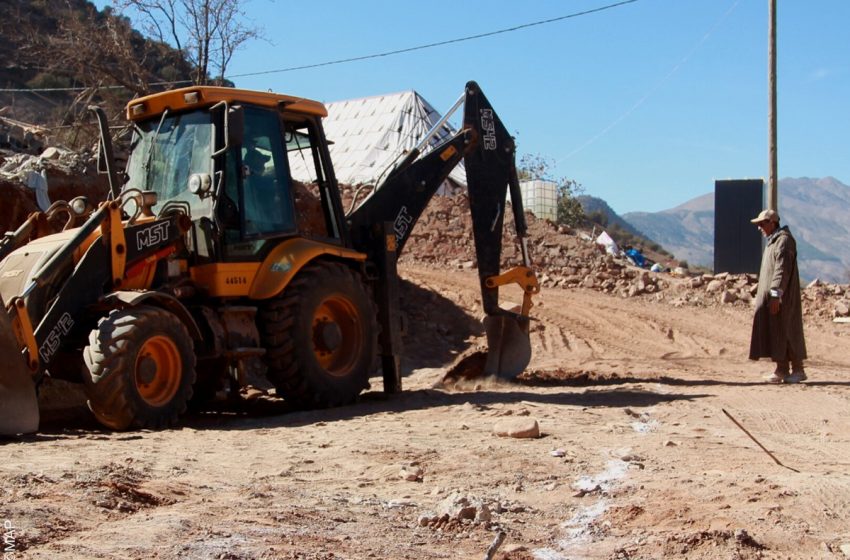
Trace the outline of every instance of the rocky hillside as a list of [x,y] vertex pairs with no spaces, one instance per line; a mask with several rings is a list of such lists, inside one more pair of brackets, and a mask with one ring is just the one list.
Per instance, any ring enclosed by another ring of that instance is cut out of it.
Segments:
[[3,0],[0,4],[0,58],[0,112],[3,116],[34,124],[52,126],[72,124],[80,113],[90,121],[85,109],[88,104],[95,103],[106,107],[108,114],[121,116],[124,103],[131,97],[148,93],[159,87],[151,84],[185,79],[190,75],[191,67],[182,53],[165,44],[150,40],[132,28],[128,20],[108,6],[102,12],[89,0]]
[[577,198],[587,216],[592,217],[595,215],[601,216],[608,225],[618,227],[623,230],[634,235],[646,237],[644,233],[640,231],[620,216],[610,207],[606,201],[600,198],[586,195],[577,196]]
[[[847,282],[850,278],[850,222],[847,217],[847,211],[850,207],[850,187],[831,177],[821,178],[786,178],[779,181],[779,208],[783,223],[789,225],[798,242],[801,277],[806,281],[816,278],[830,282]],[[713,267],[714,222],[714,193],[708,193],[672,209],[654,213],[633,212],[625,214],[623,218],[680,258],[692,264]]]

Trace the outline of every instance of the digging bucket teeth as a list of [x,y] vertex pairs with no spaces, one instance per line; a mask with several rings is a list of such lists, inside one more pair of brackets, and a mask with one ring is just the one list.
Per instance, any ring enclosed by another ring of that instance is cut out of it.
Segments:
[[0,436],[14,436],[37,431],[39,423],[38,401],[32,376],[23,357],[21,348],[13,331],[11,319],[1,297],[0,300],[0,357],[5,363],[0,369]]

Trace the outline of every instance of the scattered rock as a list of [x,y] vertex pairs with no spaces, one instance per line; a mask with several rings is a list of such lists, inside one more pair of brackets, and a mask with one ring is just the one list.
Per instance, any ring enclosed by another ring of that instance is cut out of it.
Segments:
[[46,160],[58,160],[62,155],[61,149],[54,147],[49,147],[43,151],[40,157]]
[[708,283],[707,288],[706,286],[706,291],[711,292],[718,292],[724,288],[725,284],[722,280],[714,279]]
[[415,507],[416,503],[409,500],[398,499],[394,499],[386,503],[386,508],[391,509],[409,507]]
[[[422,515],[418,517],[417,524],[422,527],[430,527],[436,529],[443,529],[450,528],[459,524],[489,524],[492,520],[491,507],[482,500],[474,497],[465,496],[457,492],[453,493],[438,504],[434,515]],[[498,503],[493,506],[499,512],[508,510]]]
[[583,497],[587,495],[595,493],[601,490],[601,486],[597,484],[590,487],[586,487],[576,488],[575,493],[571,496],[579,498]]
[[625,462],[643,462],[644,458],[636,454],[632,453],[626,453],[619,458]]
[[421,482],[423,478],[424,471],[421,467],[414,465],[406,465],[402,467],[399,473],[399,477],[404,480],[414,482]]
[[731,291],[727,289],[722,291],[720,298],[720,302],[725,304],[733,303],[739,299],[736,294]]
[[540,432],[539,425],[536,419],[530,418],[514,418],[501,420],[494,425],[493,430],[494,434],[501,437],[524,438],[536,438],[540,437]]

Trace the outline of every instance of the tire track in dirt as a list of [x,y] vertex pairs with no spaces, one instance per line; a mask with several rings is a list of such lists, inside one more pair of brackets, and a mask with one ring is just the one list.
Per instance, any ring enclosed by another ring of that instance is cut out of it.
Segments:
[[[669,322],[659,322],[653,318],[658,314],[657,307],[663,304],[623,300],[612,306],[610,297],[590,292],[564,292],[548,291],[543,297],[554,299],[557,304],[548,306],[538,311],[538,317],[570,332],[572,336],[588,344],[594,351],[592,358],[620,361],[633,366],[638,354],[646,369],[669,369],[668,361],[675,361],[679,367],[683,360],[697,360],[725,354],[730,341],[727,335],[718,336],[714,330],[706,329],[704,324],[683,324],[677,314],[682,314],[681,310],[673,310],[674,319]],[[641,345],[638,352],[636,344]]]
[[[704,372],[699,360],[710,360],[729,353],[728,348],[738,346],[742,354],[748,326],[742,326],[746,318],[742,310],[701,310],[711,313],[707,322],[703,313],[696,319],[691,310],[675,308],[653,299],[620,299],[588,290],[576,289],[543,289],[531,311],[532,320],[531,337],[533,349],[532,367],[601,368],[612,371],[629,369],[668,374],[672,365],[676,370],[687,369],[699,374]],[[450,272],[406,266],[409,275],[459,300],[470,300],[480,296],[473,290],[462,290],[457,279],[459,275],[474,277],[472,272]],[[468,281],[461,284],[468,287],[476,284]],[[659,320],[659,307],[665,319]]]

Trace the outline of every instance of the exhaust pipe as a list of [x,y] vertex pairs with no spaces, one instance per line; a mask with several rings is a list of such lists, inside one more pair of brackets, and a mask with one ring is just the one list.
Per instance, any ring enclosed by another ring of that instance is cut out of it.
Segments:
[[11,436],[32,433],[38,431],[39,419],[38,401],[33,379],[22,354],[22,349],[13,331],[11,318],[0,296],[0,355],[6,363],[0,370],[0,436]]

